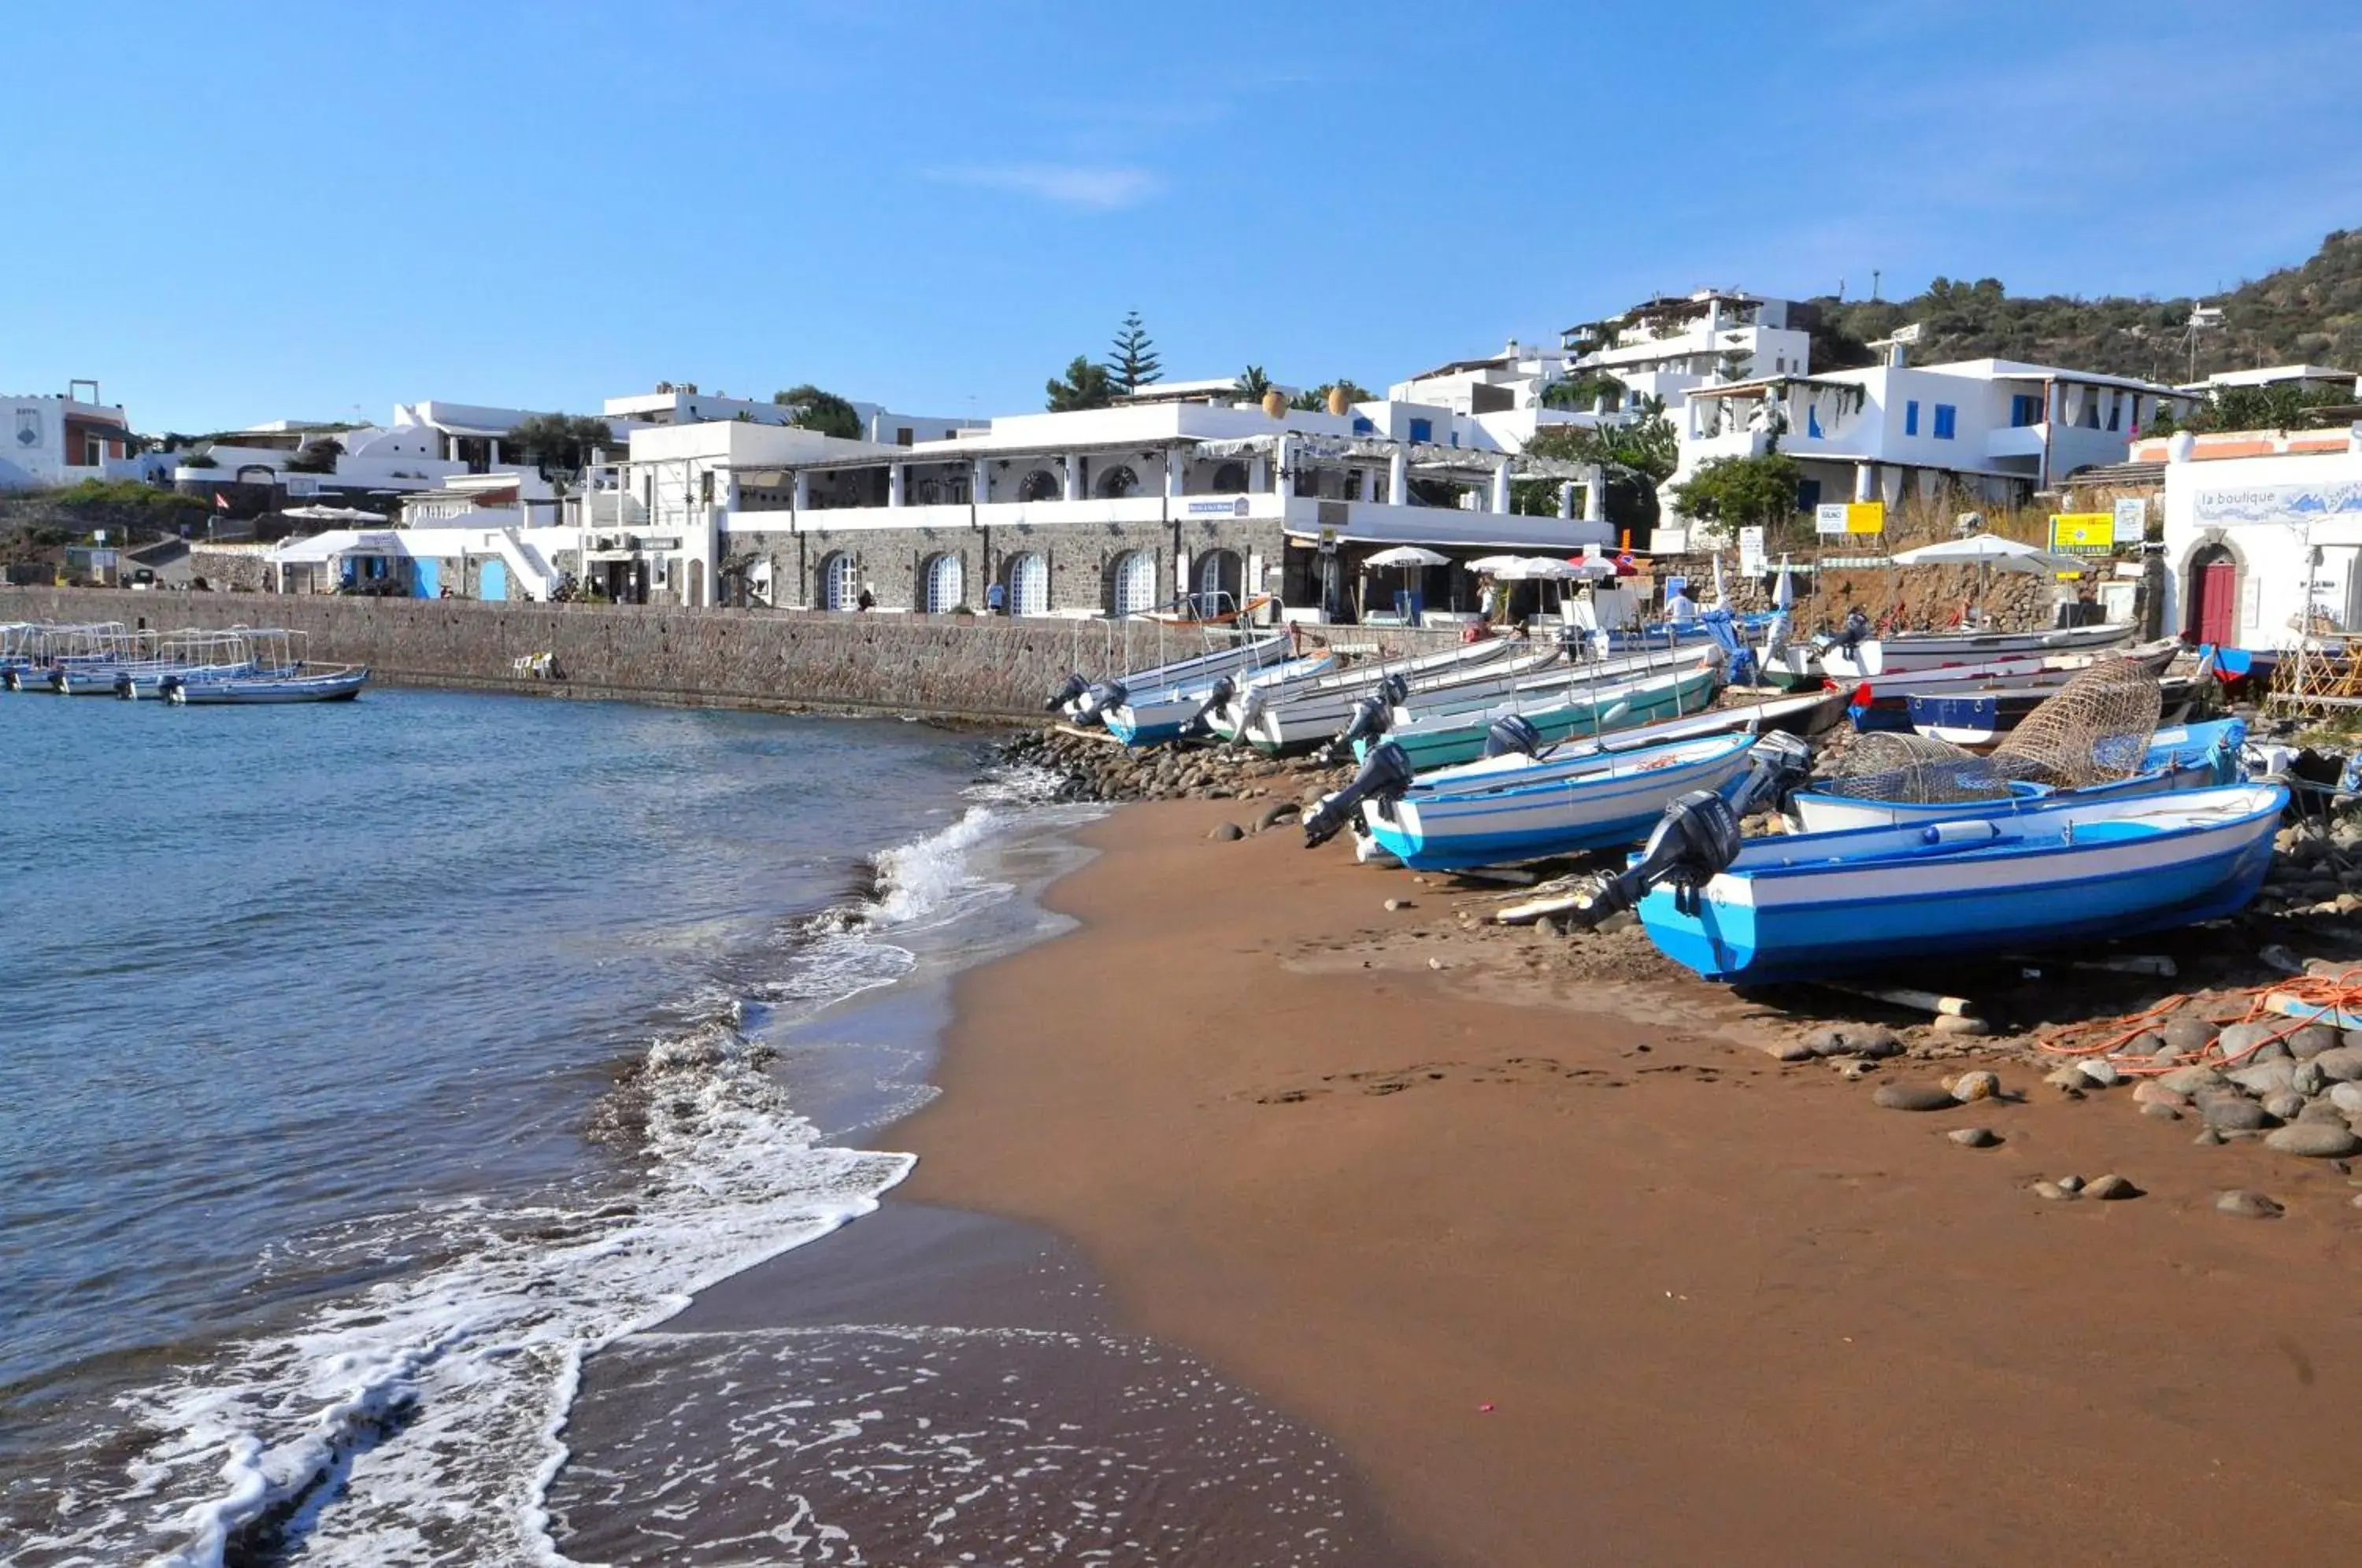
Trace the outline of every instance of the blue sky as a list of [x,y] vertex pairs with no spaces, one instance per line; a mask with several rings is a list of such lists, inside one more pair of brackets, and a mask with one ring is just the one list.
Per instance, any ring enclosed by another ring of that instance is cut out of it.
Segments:
[[2362,17],[2351,4],[2072,6],[1998,3],[1284,5],[778,3],[221,5],[115,0],[98,23],[67,5],[7,6],[0,72],[13,152],[10,294],[0,305],[0,392],[51,391],[90,375],[146,429],[202,430],[275,417],[386,419],[394,402],[425,397],[580,410],[665,378],[755,396],[805,380],[914,413],[982,414],[1039,407],[1043,380],[1141,310],[1174,377],[1230,373],[1251,360],[1299,385],[1348,375],[1369,385],[1706,282],[1783,294],[1917,291],[1931,276],[2000,277],[2014,293],[2202,292],[2303,259],[2327,230],[2362,224],[2362,105],[2349,90]]

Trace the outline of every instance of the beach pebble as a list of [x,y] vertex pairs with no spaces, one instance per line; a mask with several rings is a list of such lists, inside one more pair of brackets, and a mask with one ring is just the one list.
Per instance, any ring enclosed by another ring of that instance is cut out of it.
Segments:
[[2003,1141],[1992,1130],[1983,1127],[1970,1127],[1952,1130],[1946,1134],[1951,1142],[1966,1147],[1981,1149],[1996,1146]]
[[2071,1192],[2081,1192],[2085,1185],[2080,1176],[2070,1175],[2057,1178],[2057,1184],[2066,1190]]
[[1812,1055],[1822,1056],[1852,1055],[1871,1059],[1880,1059],[1900,1054],[1903,1045],[1893,1031],[1878,1025],[1849,1024],[1825,1027],[1807,1035],[1804,1042]]
[[2182,1112],[2171,1105],[2159,1102],[2143,1103],[2140,1108],[2141,1114],[2155,1120],[2169,1121],[2179,1121]]
[[1411,907],[1411,901],[1406,899],[1389,898],[1384,901],[1384,909],[1389,912],[1396,912]]
[[1785,1063],[1792,1063],[1814,1059],[1817,1054],[1806,1039],[1793,1039],[1785,1041],[1774,1041],[1762,1048],[1776,1060]]
[[2232,1023],[2224,1027],[2219,1037],[2219,1045],[2224,1056],[2243,1062],[2252,1052],[2273,1034],[2279,1026],[2270,1022],[2259,1021]]
[[2225,1142],[2224,1135],[2213,1127],[2202,1127],[2192,1141],[2197,1146],[2211,1146],[2219,1145]]
[[2297,1115],[2297,1120],[2345,1124],[2349,1119],[2346,1110],[2324,1094],[2306,1101]]
[[1942,1086],[1923,1084],[1890,1083],[1880,1087],[1873,1094],[1873,1102],[1883,1108],[1915,1111],[1928,1111],[1950,1107],[1958,1103],[1951,1091]]
[[2266,1146],[2280,1153],[2313,1158],[2340,1158],[2362,1150],[2362,1143],[2349,1129],[2340,1124],[2319,1121],[2302,1121],[2280,1128],[2267,1134],[2264,1140]]
[[2130,1055],[2154,1059],[2161,1057],[2171,1049],[2163,1034],[2154,1030],[2137,1035],[2116,1053],[2121,1055]]
[[2000,1092],[2000,1083],[1997,1076],[1990,1071],[1979,1069],[1960,1074],[1949,1086],[1952,1098],[1959,1103],[1968,1103],[1992,1098]]
[[2118,1174],[2111,1173],[2096,1178],[2085,1189],[2085,1196],[2103,1201],[2121,1200],[2141,1196],[2141,1190],[2127,1178]]
[[2322,1053],[2313,1058],[2313,1063],[2327,1080],[2348,1082],[2362,1081],[2362,1047],[2349,1043]]
[[2154,1080],[2163,1087],[2186,1096],[2193,1095],[2202,1090],[2220,1087],[2224,1082],[2220,1074],[2211,1067],[2202,1065],[2174,1069]]
[[1295,819],[1300,815],[1300,807],[1293,801],[1283,801],[1265,808],[1257,818],[1256,826],[1258,832]]
[[2284,1089],[2264,1096],[2260,1103],[2267,1114],[2278,1121],[2285,1121],[2297,1118],[2306,1107],[2306,1097],[2291,1089]]
[[2055,1201],[2070,1199],[2076,1196],[2076,1189],[2066,1186],[2062,1183],[2047,1179],[2037,1179],[2031,1184],[2031,1189],[2035,1194],[2047,1199]]
[[1639,916],[1633,911],[1625,910],[1609,916],[1598,922],[1593,929],[1602,934],[1610,934],[1627,930],[1639,923]]
[[1215,841],[1229,842],[1242,840],[1245,835],[1244,831],[1237,823],[1225,822],[1219,824],[1209,833],[1209,838]]
[[2326,1100],[2342,1112],[2351,1115],[2362,1115],[2362,1084],[2351,1083],[2338,1083],[2329,1087],[2326,1092]]
[[2103,1058],[2090,1058],[2080,1062],[2079,1066],[2081,1076],[2094,1087],[2111,1087],[2120,1082],[2121,1075],[2114,1064]]
[[1440,971],[1444,970],[1447,966],[1444,961],[1439,957],[1430,957],[1428,961],[1428,966],[1431,970]]
[[2325,1077],[2312,1061],[2301,1060],[2296,1066],[2290,1077],[2289,1088],[2299,1095],[2309,1098],[2322,1093],[2326,1084]]
[[1933,1019],[1930,1027],[1935,1033],[1952,1035],[1980,1036],[1990,1032],[1992,1027],[1984,1019],[1947,1014],[1941,1014]]
[[2284,1212],[2282,1205],[2268,1196],[2252,1189],[2231,1189],[2219,1194],[2214,1206],[2218,1211],[2240,1217],[2260,1219],[2277,1218]]
[[2296,1064],[2286,1061],[2268,1061],[2234,1068],[2224,1074],[2227,1080],[2250,1095],[2261,1097],[2287,1089],[2291,1086]]
[[2287,1038],[2285,1043],[2292,1056],[2301,1061],[2309,1061],[2339,1045],[2340,1038],[2338,1032],[2324,1025],[2313,1024],[2300,1029]]
[[2076,1064],[2065,1064],[2054,1067],[2044,1076],[2044,1082],[2059,1089],[2071,1099],[2081,1099],[2088,1083]]
[[2189,1103],[2188,1097],[2155,1080],[2145,1080],[2135,1085],[2131,1098],[2137,1103],[2145,1105],[2158,1105],[2172,1109],[2178,1109]]
[[2203,1052],[2215,1037],[2215,1025],[2195,1012],[2183,1012],[2168,1021],[2160,1033],[2164,1043],[2183,1056],[2194,1056]]
[[2268,1125],[2271,1119],[2260,1104],[2235,1095],[2219,1094],[2203,1098],[2199,1102],[2200,1112],[2208,1128],[2217,1132],[2257,1131]]

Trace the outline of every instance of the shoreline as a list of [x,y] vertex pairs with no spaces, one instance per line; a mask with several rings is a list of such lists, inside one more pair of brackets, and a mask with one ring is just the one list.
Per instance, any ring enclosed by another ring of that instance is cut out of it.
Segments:
[[[1433,1562],[1684,1562],[1756,1551],[1768,1536],[1810,1562],[2240,1561],[2338,1541],[2362,1516],[2333,1443],[2362,1380],[2362,1352],[2335,1336],[2362,1271],[2352,1211],[2335,1211],[2336,1180],[2251,1149],[2196,1149],[2174,1128],[2053,1100],[1926,1118],[1871,1110],[1868,1084],[1781,1067],[1711,1017],[1675,1029],[1656,977],[1571,974],[1557,943],[1459,940],[1443,895],[1299,849],[1292,833],[1207,840],[1244,801],[1128,805],[1076,835],[1100,853],[1043,898],[1074,929],[957,977],[932,1103],[896,1129],[921,1163],[890,1199],[999,1214],[1067,1237],[1107,1286],[1118,1322],[1175,1345],[1338,1442],[1409,1549]],[[2025,1190],[2045,1170],[2128,1173],[2147,1194],[2140,1202],[2048,1206]],[[2259,1225],[2210,1213],[2213,1191],[2236,1182],[2303,1192],[2285,1220]],[[2001,1148],[1972,1152],[1942,1136],[1970,1121],[2002,1131]],[[2033,1087],[2023,1066],[1995,1063],[2015,1089]]]

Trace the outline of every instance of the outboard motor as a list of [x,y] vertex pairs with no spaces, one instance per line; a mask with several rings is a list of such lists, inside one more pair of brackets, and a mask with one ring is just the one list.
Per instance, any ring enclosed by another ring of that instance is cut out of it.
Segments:
[[1231,677],[1224,675],[1217,679],[1209,689],[1207,699],[1199,707],[1179,728],[1178,734],[1187,736],[1201,733],[1211,733],[1209,717],[1228,703],[1235,694],[1235,686]]
[[1356,818],[1363,801],[1374,798],[1388,803],[1399,799],[1411,784],[1415,774],[1400,745],[1390,741],[1373,748],[1354,779],[1344,789],[1324,799],[1304,823],[1305,845],[1308,849],[1321,845]]
[[1044,712],[1055,712],[1084,695],[1089,687],[1079,672],[1071,673],[1065,684],[1045,703]]
[[136,700],[138,696],[137,685],[133,676],[127,672],[118,672],[113,685],[113,692],[118,699]]
[[1540,735],[1532,723],[1521,714],[1512,713],[1496,721],[1488,727],[1484,754],[1486,759],[1513,754],[1537,757],[1543,743]]
[[1762,809],[1781,810],[1787,797],[1809,779],[1812,762],[1812,747],[1802,739],[1780,731],[1760,736],[1749,753],[1750,770],[1731,797],[1732,810],[1742,819]]
[[1385,676],[1372,692],[1355,701],[1350,710],[1351,717],[1346,727],[1324,745],[1319,755],[1320,761],[1333,761],[1350,755],[1355,741],[1374,741],[1391,728],[1393,709],[1408,699],[1407,682],[1397,673]]
[[1594,927],[1613,914],[1633,908],[1652,887],[1672,881],[1684,912],[1694,912],[1698,889],[1736,858],[1742,845],[1738,816],[1731,803],[1714,791],[1697,790],[1682,795],[1670,803],[1638,859],[1628,869],[1604,883],[1585,906],[1569,913],[1570,922]]
[[1110,679],[1091,685],[1075,703],[1072,719],[1076,725],[1085,727],[1104,723],[1107,713],[1124,703],[1128,698],[1128,690],[1121,681]]

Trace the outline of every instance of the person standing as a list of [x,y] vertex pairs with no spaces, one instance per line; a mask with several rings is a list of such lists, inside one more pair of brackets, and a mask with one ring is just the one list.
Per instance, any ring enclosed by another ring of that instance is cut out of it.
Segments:
[[988,615],[999,616],[1004,613],[1006,602],[1006,590],[1002,583],[996,580],[989,583],[987,593]]

